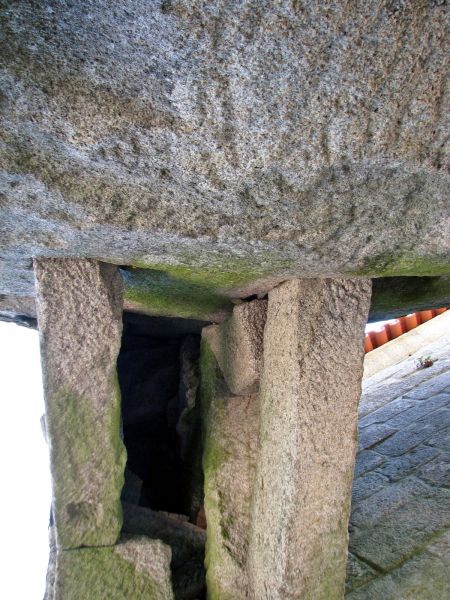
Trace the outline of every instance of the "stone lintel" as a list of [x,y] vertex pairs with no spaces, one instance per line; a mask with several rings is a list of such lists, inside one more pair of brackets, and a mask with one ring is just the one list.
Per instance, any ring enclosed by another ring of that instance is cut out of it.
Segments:
[[370,301],[370,280],[332,279],[303,279],[286,282],[270,292],[264,340],[264,364],[261,380],[260,437],[253,508],[249,558],[250,599],[257,600],[335,600],[343,598],[347,555],[348,535],[347,531],[351,498],[352,477],[356,447],[357,413],[363,367],[363,337]]
[[117,542],[122,522],[120,499],[125,461],[125,451],[120,435],[120,394],[116,377],[116,361],[120,346],[122,325],[122,283],[116,267],[92,260],[52,259],[39,259],[34,262],[37,292],[37,311],[40,336],[46,411],[46,427],[49,445],[53,486],[53,505],[58,547],[75,548],[82,546],[109,546]]

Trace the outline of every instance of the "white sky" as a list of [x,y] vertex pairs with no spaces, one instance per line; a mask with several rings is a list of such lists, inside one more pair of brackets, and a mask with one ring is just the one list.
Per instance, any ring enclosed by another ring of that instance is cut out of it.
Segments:
[[0,321],[0,387],[2,423],[0,435],[0,445],[2,490],[0,494],[0,513],[2,517],[2,559],[0,595],[7,600],[42,600],[45,588],[45,581],[48,558],[48,526],[51,498],[51,489],[47,447],[40,426],[40,418],[44,411],[38,339],[38,332]]
[[381,330],[382,328],[386,323],[390,323],[395,321],[397,319],[391,319],[389,320],[374,322],[366,325],[365,330],[365,332]]

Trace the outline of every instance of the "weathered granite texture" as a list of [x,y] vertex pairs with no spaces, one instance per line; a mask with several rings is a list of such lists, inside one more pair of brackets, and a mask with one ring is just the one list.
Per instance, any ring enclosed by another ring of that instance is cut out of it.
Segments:
[[46,583],[44,596],[43,600],[54,600],[55,589],[56,569],[57,553],[58,551],[56,541],[56,535],[54,526],[49,526],[48,535],[49,533],[49,551],[48,564],[46,576]]
[[100,548],[85,548],[59,551],[57,556],[56,575],[53,600],[174,600],[170,571],[171,549],[160,541],[147,538],[143,536],[124,536],[116,546]]
[[371,283],[367,280],[295,280],[282,284],[269,293],[266,328],[264,334],[264,362],[260,390],[261,415],[249,554],[250,599],[257,600],[336,600],[343,598],[346,567],[351,488],[356,445],[357,411],[361,387],[364,331],[370,300]]
[[[448,114],[446,5],[439,0],[351,2],[271,0],[163,0],[154,2],[93,0],[3,1],[0,8],[1,103],[0,184],[0,293],[32,295],[31,256],[91,257],[119,264],[146,266],[157,280],[151,302],[170,303],[169,288],[178,306],[188,287],[213,300],[217,291],[238,289],[246,296],[291,276],[406,275],[435,275],[449,272],[448,183],[445,168],[448,158],[447,120]],[[133,288],[134,302],[141,290]]]
[[0,320],[9,322],[13,322],[20,325],[33,328],[37,328],[36,313],[35,300],[33,297],[23,296],[12,296],[0,295]]
[[124,519],[123,532],[130,534],[143,534],[152,539],[159,540],[171,548],[172,556],[170,566],[171,570],[172,584],[176,600],[196,600],[203,595],[205,588],[205,570],[204,565],[206,532],[192,524],[185,521],[178,520],[172,516],[156,512],[151,509],[124,503]]
[[[231,315],[234,306],[229,296],[245,296],[248,291],[255,291],[254,289],[213,291],[195,283],[188,284],[180,279],[171,278],[163,273],[145,269],[121,270],[124,278],[124,310],[158,316],[193,317],[219,323]],[[388,319],[424,309],[442,307],[450,304],[450,276],[439,276],[437,277],[382,277],[374,279],[369,321]],[[0,320],[14,321],[21,325],[36,327],[36,313],[34,298],[29,296],[4,295],[0,296]],[[273,287],[273,282],[267,282],[263,285],[258,284],[257,289],[263,296],[265,290]],[[205,273],[197,272],[198,278],[204,277]]]
[[267,300],[255,300],[234,307],[232,316],[219,325],[213,325],[203,330],[202,335],[207,341],[217,360],[226,382],[232,394],[239,395],[258,391],[263,352],[263,338],[267,307]]
[[259,400],[257,394],[240,396],[232,395],[226,384],[215,357],[206,337],[202,339],[201,354],[201,396],[204,424],[204,447],[203,458],[205,505],[207,525],[206,560],[208,597],[212,600],[243,600],[248,598],[247,560],[251,513],[251,502],[254,482],[259,422]]
[[120,393],[116,378],[116,361],[120,346],[122,326],[122,285],[116,267],[91,260],[44,259],[34,261],[37,287],[37,305],[46,407],[46,427],[50,453],[53,488],[53,505],[58,546],[65,548],[111,545],[115,543],[119,535],[122,522],[120,494],[124,479],[125,451],[120,435]]
[[[441,339],[423,347],[413,355],[365,380],[360,404],[359,437],[362,442],[357,455],[350,522],[350,556],[346,587],[348,600],[422,599],[446,600],[450,593],[449,565],[450,561],[450,473],[449,469],[450,393],[450,331]],[[425,369],[419,369],[417,360],[421,356],[432,356],[435,364]]]

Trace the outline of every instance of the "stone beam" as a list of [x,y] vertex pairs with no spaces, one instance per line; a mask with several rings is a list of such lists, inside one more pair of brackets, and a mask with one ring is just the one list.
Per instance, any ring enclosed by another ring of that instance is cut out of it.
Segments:
[[[144,269],[133,271],[132,276],[126,271],[121,269],[124,280],[124,294],[130,298],[137,297],[142,291],[142,298],[146,297],[147,301],[137,302],[130,300],[124,302],[124,310],[145,314],[166,314],[185,318],[189,311],[185,309],[187,300],[193,301],[193,294],[199,303],[198,311],[193,311],[197,318],[220,322],[229,316],[233,307],[231,298],[243,298],[256,294],[263,295],[276,285],[272,282],[266,281],[256,282],[244,289],[223,291],[212,294],[210,289],[206,295],[202,297],[202,288],[195,289],[193,285],[185,289],[183,295],[180,290],[174,293],[174,286],[161,287],[159,291],[166,299],[165,312],[155,299],[156,288],[161,282],[161,275],[152,284],[152,275]],[[450,276],[443,275],[434,277],[381,277],[373,279],[372,299],[369,314],[369,321],[383,320],[430,308],[437,308],[450,305]],[[0,320],[11,321],[23,326],[35,327],[36,310],[34,297],[30,295],[24,296],[4,295],[0,294]],[[277,285],[290,277],[277,279]],[[28,292],[34,295],[34,285]]]
[[116,267],[92,260],[42,259],[34,262],[37,293],[37,313],[40,336],[46,411],[46,426],[49,444],[53,485],[53,505],[58,547],[68,549],[83,546],[106,546],[116,544],[122,524],[120,499],[125,461],[125,451],[120,435],[120,394],[116,378],[116,361],[120,346],[122,325],[122,285]]
[[254,600],[335,600],[343,598],[348,538],[347,534],[357,430],[357,413],[363,364],[363,338],[370,300],[370,280],[332,279],[287,281],[270,292],[264,340],[264,356],[260,395],[260,429],[248,564],[250,596]]
[[[124,0],[119,2],[75,0],[5,0],[0,4],[2,73],[0,172],[0,293],[24,294],[29,282],[27,268],[30,256],[90,256],[121,264],[141,265],[158,272],[169,270],[149,296],[163,315],[169,301],[161,286],[173,288],[176,306],[199,318],[199,306],[189,284],[196,281],[213,302],[211,288],[246,285],[257,277],[330,277],[448,274],[449,253],[447,148],[448,140],[448,42],[445,30],[449,10],[444,0],[354,2],[205,0],[166,0],[147,2]],[[196,277],[206,266],[207,278]]]

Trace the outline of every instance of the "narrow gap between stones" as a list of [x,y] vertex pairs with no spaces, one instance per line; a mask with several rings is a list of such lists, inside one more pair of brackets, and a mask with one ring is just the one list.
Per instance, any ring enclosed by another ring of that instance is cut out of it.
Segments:
[[351,552],[357,559],[366,564],[378,573],[381,574],[387,574],[388,572],[378,565],[365,557],[356,552],[352,548]]
[[127,460],[122,498],[124,517],[123,534],[142,534],[155,539],[160,539],[172,548],[172,578],[176,600],[200,600],[205,597],[204,570],[205,524],[203,506],[203,481],[201,465],[201,427],[198,401],[200,334],[207,322],[176,318],[152,317],[124,312],[122,342],[118,362],[118,372],[122,401],[123,440],[127,451]]

